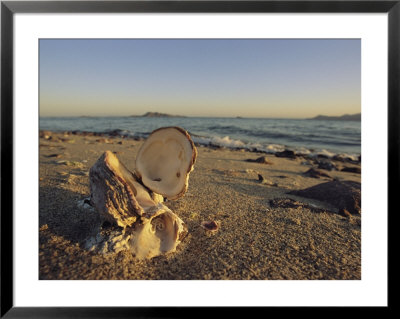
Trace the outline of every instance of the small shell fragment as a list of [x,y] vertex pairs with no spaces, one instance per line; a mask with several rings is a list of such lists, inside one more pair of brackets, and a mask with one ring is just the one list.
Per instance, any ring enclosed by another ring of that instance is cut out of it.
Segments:
[[201,227],[202,227],[207,230],[212,232],[216,232],[219,228],[219,225],[214,221],[204,221],[201,223]]

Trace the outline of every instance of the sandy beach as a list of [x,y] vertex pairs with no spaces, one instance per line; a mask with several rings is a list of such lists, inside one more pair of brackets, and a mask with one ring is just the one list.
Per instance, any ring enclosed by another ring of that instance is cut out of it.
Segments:
[[[88,134],[41,132],[39,143],[39,279],[48,280],[57,279],[98,280],[118,279],[207,280],[315,280],[361,280],[361,214],[351,210],[346,203],[329,198],[335,191],[327,191],[326,200],[301,196],[295,192],[331,182],[340,186],[345,181],[361,183],[360,163],[341,160],[320,159],[320,162],[297,156],[293,158],[231,149],[197,146],[198,154],[194,169],[190,176],[188,191],[180,200],[165,202],[186,224],[189,232],[178,247],[176,252],[146,260],[137,260],[128,250],[106,255],[86,250],[83,244],[87,238],[94,236],[103,223],[95,209],[87,209],[84,200],[90,196],[89,181],[89,169],[106,150],[112,151],[132,172],[135,168],[135,157],[143,141],[114,136],[96,136]],[[220,226],[216,232],[210,232],[200,226],[203,221],[214,221]],[[260,157],[265,157],[266,163],[250,162]]]

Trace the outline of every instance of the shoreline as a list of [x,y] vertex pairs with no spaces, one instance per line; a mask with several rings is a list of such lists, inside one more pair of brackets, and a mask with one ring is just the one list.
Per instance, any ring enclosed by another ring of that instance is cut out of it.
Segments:
[[[211,140],[211,138],[205,138],[190,133],[194,143],[198,148],[199,146],[208,147],[214,149],[228,149],[252,153],[267,154],[271,154],[280,157],[297,157],[307,159],[328,159],[341,162],[346,162],[356,164],[361,164],[361,154],[356,153],[352,155],[344,153],[335,153],[324,150],[326,152],[314,152],[314,150],[310,150],[305,147],[299,147],[299,149],[307,150],[305,152],[299,151],[292,148],[286,148],[272,149],[267,151],[256,147],[248,146],[230,146],[223,142],[216,141]],[[135,141],[143,141],[151,133],[141,136],[134,136],[123,131],[125,130],[115,129],[114,130],[99,132],[74,130],[72,131],[61,131],[39,130],[39,136],[51,135],[52,133],[65,135],[90,136],[110,138],[118,137],[124,139],[131,139]]]
[[[322,158],[306,158],[286,153],[287,157],[236,149],[197,145],[198,155],[194,170],[190,176],[188,192],[178,201],[167,201],[166,205],[182,219],[188,228],[188,234],[174,253],[139,261],[126,251],[105,255],[89,251],[84,248],[85,241],[96,233],[103,226],[97,212],[85,206],[85,200],[90,194],[88,171],[105,150],[111,150],[132,172],[135,167],[135,156],[143,141],[100,133],[57,132],[39,131],[39,279],[140,279],[188,280],[195,279],[210,280],[214,279],[231,280],[270,280],[361,279],[361,215],[327,195],[337,192],[328,190],[323,198],[311,198],[300,192],[315,187],[324,192],[322,185],[342,186],[348,183],[361,184],[361,164],[343,160]],[[221,225],[214,234],[201,227],[202,222],[212,220]],[[341,188],[344,198],[348,194],[354,197],[349,189]]]

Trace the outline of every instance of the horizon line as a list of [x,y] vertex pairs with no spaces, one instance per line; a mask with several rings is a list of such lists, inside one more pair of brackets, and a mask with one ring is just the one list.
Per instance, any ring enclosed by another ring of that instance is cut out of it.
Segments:
[[[166,114],[169,116],[161,116],[147,117],[150,118],[216,118],[251,119],[310,119],[321,116],[326,117],[338,117],[356,115],[361,114],[361,112],[356,113],[349,113],[338,115],[326,115],[320,114],[310,117],[276,117],[260,116],[256,117],[252,116],[246,117],[248,116],[214,116],[208,115],[204,116],[190,115],[172,115]],[[143,114],[141,115],[39,115],[40,118],[104,118],[108,117],[109,118],[132,117],[136,117],[147,118]],[[157,112],[149,112],[152,113],[159,113]]]
[[45,116],[40,115],[39,118],[112,118],[129,117],[152,118],[217,118],[248,119],[307,119],[309,118],[281,117],[255,117],[235,116],[202,116],[180,115],[175,115],[167,116],[163,117],[163,116],[146,117],[142,115],[43,115]]

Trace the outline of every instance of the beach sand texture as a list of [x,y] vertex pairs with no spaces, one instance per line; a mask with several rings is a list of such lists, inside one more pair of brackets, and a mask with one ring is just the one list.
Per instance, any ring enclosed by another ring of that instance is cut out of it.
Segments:
[[[175,252],[148,260],[137,260],[127,251],[105,255],[86,250],[83,245],[86,239],[95,235],[102,223],[97,212],[82,205],[89,194],[89,169],[106,150],[113,151],[130,170],[134,171],[136,155],[143,141],[116,137],[66,133],[42,132],[39,141],[39,279],[146,279],[181,280],[202,279],[255,280],[361,279],[361,215],[341,211],[332,203],[298,196],[287,193],[335,180],[360,182],[362,174],[352,171],[360,168],[360,164],[336,161],[330,161],[339,168],[349,167],[351,171],[328,170],[320,169],[329,176],[314,178],[303,174],[316,165],[312,160],[299,157],[293,159],[239,150],[198,146],[198,156],[194,170],[190,176],[188,192],[180,200],[165,202],[186,224],[189,232]],[[210,232],[200,226],[202,222],[214,220],[221,227],[215,232]],[[265,156],[270,164],[245,161]]]

